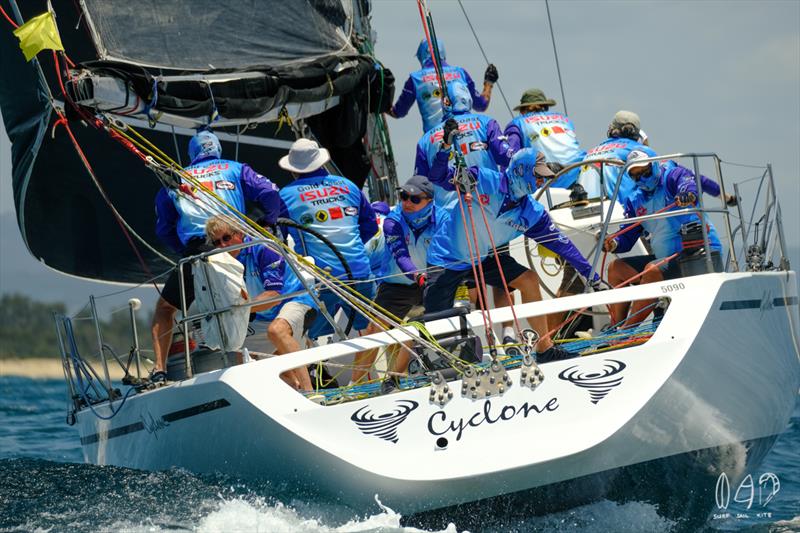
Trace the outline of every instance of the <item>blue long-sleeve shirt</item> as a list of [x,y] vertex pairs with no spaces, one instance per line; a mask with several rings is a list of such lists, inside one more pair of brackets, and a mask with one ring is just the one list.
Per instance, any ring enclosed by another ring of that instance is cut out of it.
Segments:
[[[423,131],[427,131],[443,120],[440,90],[432,60],[427,60],[422,69],[411,73],[405,83],[402,91],[392,109],[393,114],[398,117],[405,117],[416,100],[418,104],[423,123]],[[443,71],[446,83],[451,82],[458,82],[465,83],[472,98],[472,108],[479,112],[487,109],[489,103],[476,89],[475,84],[471,77],[463,68],[449,65],[443,60]]]
[[[301,224],[315,229],[333,243],[348,263],[355,279],[367,279],[370,275],[370,264],[364,244],[377,233],[378,229],[375,212],[362,191],[351,181],[343,177],[328,174],[322,169],[303,175],[280,190],[281,215]],[[330,267],[333,275],[342,278],[347,274],[342,264],[330,248],[312,235],[290,227],[289,231],[295,242],[298,253],[314,256],[318,266]]]
[[[280,199],[277,187],[269,180],[256,172],[248,165],[212,157],[202,159],[184,169],[205,187],[212,191],[239,212],[245,213],[245,200],[259,204],[264,212],[267,223],[272,224],[277,220],[280,208]],[[159,239],[179,254],[183,252],[190,239],[205,237],[205,224],[211,213],[192,197],[172,189],[162,188],[156,195],[155,204],[157,217],[156,226],[156,233]]]

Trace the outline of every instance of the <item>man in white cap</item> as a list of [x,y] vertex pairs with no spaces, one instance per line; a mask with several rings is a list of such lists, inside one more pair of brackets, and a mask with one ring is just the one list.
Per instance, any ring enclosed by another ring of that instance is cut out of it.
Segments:
[[[356,283],[351,286],[371,300],[375,292],[374,284],[370,279],[371,274],[370,263],[365,245],[378,231],[375,212],[363,192],[351,181],[343,177],[329,174],[323,167],[331,159],[328,150],[320,147],[313,140],[299,139],[293,143],[288,155],[280,159],[279,166],[292,173],[296,180],[280,190],[281,206],[281,216],[288,218],[301,225],[311,228],[325,237],[335,246],[347,262]],[[338,278],[347,280],[347,273],[341,262],[330,248],[316,237],[293,228],[288,228],[299,254],[315,258],[316,264]],[[348,315],[351,307],[326,289],[319,296],[332,317],[340,308]],[[310,330],[309,337],[315,338],[332,332],[332,326],[320,316]],[[357,315],[353,326],[358,330],[364,329],[368,323],[364,316]]]
[[[638,115],[630,111],[620,110],[614,116],[607,130],[608,138],[597,146],[587,151],[586,160],[616,159],[624,162],[631,151],[638,149],[650,153],[648,148],[641,143],[641,137],[640,120]],[[622,166],[598,163],[584,165],[576,182],[584,188],[590,198],[598,198],[601,194],[600,185],[601,181],[600,176],[601,169],[606,194],[611,198]],[[621,182],[618,201],[624,205],[625,200],[636,188],[634,182],[625,174]]]

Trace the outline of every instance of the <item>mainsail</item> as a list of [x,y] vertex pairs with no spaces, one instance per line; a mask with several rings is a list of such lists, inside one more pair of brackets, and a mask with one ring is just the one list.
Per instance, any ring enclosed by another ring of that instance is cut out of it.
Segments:
[[[0,81],[0,106],[12,147],[14,197],[21,233],[31,253],[54,269],[78,276],[109,281],[140,282],[170,266],[140,241],[135,252],[108,206],[110,202],[129,226],[130,232],[167,256],[169,252],[155,237],[153,199],[161,184],[133,153],[90,124],[65,101],[72,100],[94,117],[99,115],[140,129],[152,143],[177,162],[184,162],[188,138],[200,127],[211,126],[223,141],[224,156],[245,162],[280,185],[291,179],[275,164],[297,135],[314,136],[330,150],[337,169],[360,185],[369,180],[373,194],[380,196],[393,189],[393,165],[371,139],[368,152],[363,139],[386,130],[376,124],[393,99],[393,77],[371,55],[371,33],[366,2],[339,0],[233,2],[135,2],[89,0],[52,3],[70,66],[70,79],[60,80],[54,54],[40,53],[37,61],[26,62],[9,25],[0,34],[0,53],[4,75]],[[0,5],[18,24],[48,9],[47,1],[0,1]],[[52,106],[62,109],[99,182],[93,182]]]

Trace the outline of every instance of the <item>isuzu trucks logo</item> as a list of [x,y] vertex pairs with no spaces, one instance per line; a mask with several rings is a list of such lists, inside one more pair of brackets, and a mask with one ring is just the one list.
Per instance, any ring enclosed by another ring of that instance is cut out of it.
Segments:
[[419,404],[411,400],[396,400],[397,405],[394,410],[380,414],[373,414],[368,406],[364,406],[351,415],[351,420],[355,422],[360,431],[366,435],[373,435],[382,439],[393,443],[397,443],[399,439],[397,435],[397,428]]
[[563,380],[568,381],[579,387],[589,390],[590,398],[592,403],[596,404],[606,396],[610,391],[621,383],[624,377],[620,373],[627,367],[623,362],[615,360],[606,360],[603,368],[599,371],[587,368],[587,365],[580,365],[584,368],[573,366],[566,369],[559,374],[559,378]]

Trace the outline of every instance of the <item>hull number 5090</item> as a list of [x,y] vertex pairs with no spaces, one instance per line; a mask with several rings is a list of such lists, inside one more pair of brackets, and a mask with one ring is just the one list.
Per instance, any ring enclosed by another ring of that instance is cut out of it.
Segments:
[[668,293],[677,291],[685,289],[685,287],[684,283],[680,282],[679,283],[675,283],[661,286],[661,289],[663,293]]

